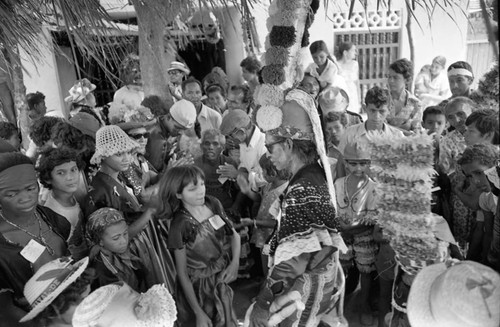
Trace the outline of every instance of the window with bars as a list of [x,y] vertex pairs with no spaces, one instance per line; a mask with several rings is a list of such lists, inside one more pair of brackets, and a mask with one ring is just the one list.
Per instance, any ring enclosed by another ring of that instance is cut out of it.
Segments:
[[354,12],[349,20],[347,13],[337,13],[333,19],[334,25],[334,43],[336,47],[343,42],[351,42],[355,44],[358,50],[357,60],[359,65],[360,95],[362,100],[368,89],[376,85],[382,86],[386,84],[386,76],[389,65],[400,57],[401,47],[401,10],[394,10],[392,11],[380,11]]

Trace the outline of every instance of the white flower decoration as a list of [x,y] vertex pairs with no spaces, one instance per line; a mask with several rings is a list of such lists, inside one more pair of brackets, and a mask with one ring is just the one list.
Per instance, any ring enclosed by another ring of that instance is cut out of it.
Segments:
[[257,105],[266,106],[271,106],[280,107],[284,102],[284,91],[279,87],[274,85],[268,84],[262,84],[264,85],[259,85],[256,89],[254,93],[254,98]]
[[270,105],[266,105],[259,108],[256,114],[256,120],[257,124],[262,131],[267,131],[275,129],[281,126],[282,122],[283,115],[281,109],[275,106]]

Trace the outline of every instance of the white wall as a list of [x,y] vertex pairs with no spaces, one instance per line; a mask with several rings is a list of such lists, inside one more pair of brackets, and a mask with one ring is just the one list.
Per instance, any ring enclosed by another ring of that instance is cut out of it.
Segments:
[[50,38],[50,34],[46,28],[43,34],[38,39],[39,43],[38,47],[41,53],[41,57],[38,61],[34,62],[27,53],[20,49],[20,57],[21,57],[24,70],[24,83],[26,87],[27,93],[32,93],[37,91],[42,92],[45,96],[45,100],[48,112],[54,111],[61,115],[61,110],[64,106],[63,96],[60,89],[60,83],[56,60],[52,44],[47,42],[48,38]]

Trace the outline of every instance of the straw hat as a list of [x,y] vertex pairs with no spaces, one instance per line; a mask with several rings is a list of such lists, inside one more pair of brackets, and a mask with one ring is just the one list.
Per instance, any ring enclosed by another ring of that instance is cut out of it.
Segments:
[[103,157],[108,157],[120,153],[128,152],[140,147],[138,143],[130,139],[128,135],[119,127],[115,125],[109,125],[100,128],[96,134],[96,148],[95,152],[90,161],[93,164],[98,164],[102,162]]
[[68,124],[78,129],[84,134],[88,135],[95,139],[97,130],[101,127],[100,122],[94,117],[90,114],[83,112],[78,112],[72,117],[68,120]]
[[133,108],[124,104],[112,102],[109,109],[109,115],[110,123],[118,126],[125,131],[128,131],[132,129],[143,127],[147,127],[153,125],[156,121],[154,116],[149,108],[142,106],[137,107]]
[[60,258],[49,262],[44,265],[29,279],[24,288],[24,295],[31,307],[31,311],[20,320],[20,322],[25,322],[34,318],[48,306],[71,284],[85,271],[90,259],[86,257],[72,265],[70,258]]
[[330,86],[323,90],[319,96],[319,104],[325,115],[328,111],[333,111],[344,112],[349,104],[349,97],[346,91],[339,87],[334,86]]
[[347,143],[344,149],[344,151],[343,156],[345,160],[371,160],[371,155],[370,153],[368,144],[362,141],[355,141],[353,142]]
[[[177,312],[173,298],[164,285],[153,285],[146,293],[139,294],[133,309],[133,314],[126,317],[134,317],[137,319],[129,322],[128,326],[168,327],[173,326],[176,320]],[[95,326],[107,316],[112,316],[118,314],[111,308],[117,308],[126,309],[119,301],[123,300],[121,296],[116,296],[121,290],[129,292],[130,287],[122,282],[116,284],[112,284],[101,287],[93,292],[79,304],[75,311],[72,321],[73,327],[86,327]]]
[[83,79],[76,81],[69,91],[69,96],[65,98],[65,102],[76,103],[77,103],[83,100],[87,97],[87,95],[94,91],[96,89],[96,85],[91,83],[88,79],[84,78]]
[[176,61],[172,61],[167,71],[168,72],[175,70],[178,70],[183,72],[187,75],[191,74],[190,73],[190,70],[188,69],[186,65],[181,62]]
[[444,326],[449,327],[461,327],[465,326],[472,327],[500,327],[500,275],[490,268],[481,264],[471,261],[461,261],[449,267],[444,263],[435,264],[425,268],[418,273],[411,287],[407,307],[409,320],[412,327]]

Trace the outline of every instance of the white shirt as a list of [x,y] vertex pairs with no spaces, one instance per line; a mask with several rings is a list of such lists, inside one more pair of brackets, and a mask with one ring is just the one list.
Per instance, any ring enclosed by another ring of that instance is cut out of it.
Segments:
[[222,120],[222,116],[216,111],[203,104],[199,114],[197,118],[201,128],[201,132],[202,134],[205,130],[212,129],[220,129],[220,127]]
[[331,61],[332,60],[327,59],[327,64],[323,72],[319,75],[317,71],[318,67],[315,63],[310,64],[306,69],[306,73],[310,74],[318,79],[323,89],[329,85],[338,87],[347,90],[347,84],[344,78],[339,75],[339,69],[337,65]]
[[344,134],[341,138],[338,147],[339,150],[342,154],[346,145],[346,144],[354,142],[356,140],[368,140],[368,133],[373,134],[377,133],[381,135],[387,136],[388,138],[397,137],[403,137],[404,135],[402,131],[396,128],[384,123],[382,131],[367,131],[364,123],[354,125],[350,126],[345,130]]
[[240,144],[240,163],[239,168],[246,168],[249,173],[249,182],[252,190],[256,191],[260,187],[266,184],[264,177],[263,179],[262,169],[259,164],[260,157],[267,152],[265,145],[265,135],[257,128],[255,128],[250,140],[249,144],[243,143]]

